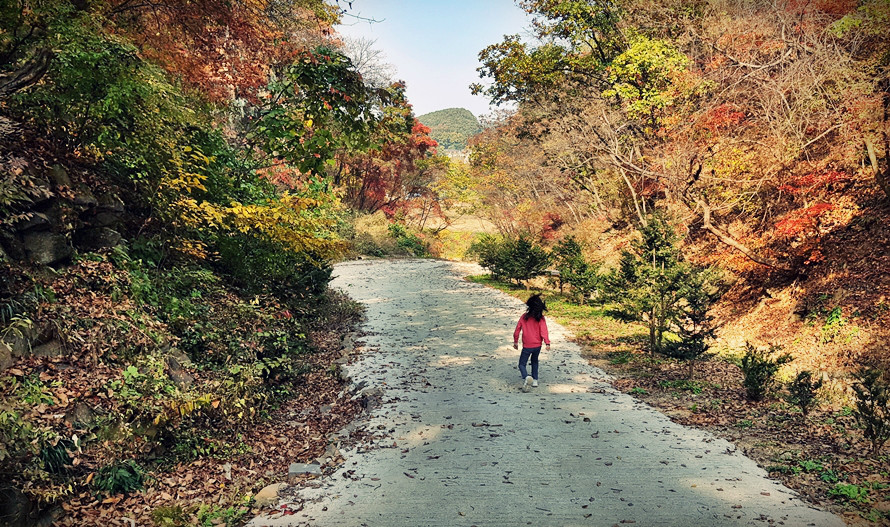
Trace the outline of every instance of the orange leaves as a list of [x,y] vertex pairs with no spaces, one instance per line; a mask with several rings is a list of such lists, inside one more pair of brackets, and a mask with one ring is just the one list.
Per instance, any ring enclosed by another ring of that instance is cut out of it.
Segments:
[[745,114],[741,111],[732,103],[723,103],[704,114],[698,121],[698,126],[715,133],[728,130],[736,126],[745,120]]
[[796,236],[811,228],[815,225],[822,214],[834,208],[832,204],[823,202],[819,202],[808,207],[796,210],[786,215],[783,219],[776,223],[775,227],[776,235],[783,238]]
[[815,171],[798,177],[792,178],[787,182],[778,187],[778,190],[794,195],[810,192],[822,189],[834,183],[848,180],[849,176],[845,173],[834,170],[827,170],[825,171]]
[[[330,6],[322,2],[319,7],[328,9],[330,17],[322,16],[300,6],[301,2],[244,1],[230,2],[223,0],[164,0],[150,3],[117,2],[109,6],[108,15],[116,24],[115,29],[133,39],[146,57],[159,63],[169,72],[197,88],[212,101],[223,101],[238,97],[256,98],[258,89],[266,84],[271,66],[290,61],[306,42],[319,39],[330,29],[333,13]],[[287,35],[297,35],[299,25],[300,42],[293,42]]]

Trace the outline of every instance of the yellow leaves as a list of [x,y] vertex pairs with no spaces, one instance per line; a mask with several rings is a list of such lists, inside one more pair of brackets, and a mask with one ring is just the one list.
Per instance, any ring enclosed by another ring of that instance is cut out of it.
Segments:
[[203,184],[206,180],[206,176],[200,174],[188,172],[181,172],[177,177],[161,179],[161,189],[180,192],[190,194],[196,190],[200,190],[206,192],[207,188]]

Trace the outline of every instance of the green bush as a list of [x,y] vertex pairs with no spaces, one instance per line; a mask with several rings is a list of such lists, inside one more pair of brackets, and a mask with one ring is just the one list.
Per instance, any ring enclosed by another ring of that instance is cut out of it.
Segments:
[[419,257],[425,257],[429,256],[429,251],[425,244],[417,235],[410,233],[406,227],[399,223],[391,223],[388,228],[389,235],[396,240],[397,246],[403,249],[412,256]]
[[741,362],[741,367],[744,377],[743,383],[748,398],[754,401],[762,401],[773,385],[775,376],[781,366],[791,361],[791,355],[783,354],[773,357],[775,353],[781,349],[779,346],[771,346],[769,350],[759,350],[749,343],[746,346],[746,351]]
[[707,310],[720,295],[716,282],[716,273],[710,269],[694,267],[683,260],[680,248],[681,237],[663,212],[659,211],[649,215],[646,224],[639,228],[640,237],[629,249],[622,252],[618,267],[603,279],[605,298],[613,303],[615,315],[619,318],[644,322],[648,327],[650,352],[667,352],[665,335],[672,331],[681,335],[682,345],[669,349],[673,354],[689,358],[696,358],[706,351],[712,335],[711,319]]
[[710,308],[720,297],[722,293],[717,284],[718,280],[713,270],[706,268],[690,268],[684,274],[680,289],[681,300],[675,312],[674,322],[679,341],[666,346],[667,354],[688,361],[688,377],[693,378],[695,362],[707,352],[716,335],[713,318],[709,313]]
[[468,256],[475,256],[482,267],[487,269],[495,279],[506,278],[508,272],[509,260],[509,256],[506,250],[506,241],[503,237],[489,234],[482,234],[478,239],[473,242],[467,252]]
[[75,446],[72,440],[60,439],[54,443],[49,442],[44,445],[40,453],[40,457],[46,471],[51,474],[65,474],[68,470],[72,462],[72,459],[67,451]]
[[855,408],[853,412],[858,423],[864,427],[863,436],[871,443],[872,454],[876,454],[890,438],[890,387],[882,370],[875,368],[863,368],[856,373],[857,382],[853,386],[855,397]]
[[581,244],[577,242],[573,236],[568,236],[555,245],[551,254],[556,269],[559,273],[560,291],[564,283],[570,286],[582,305],[599,286],[601,281],[599,273],[599,266],[588,262],[584,258]]
[[111,495],[123,493],[127,493],[142,489],[144,484],[145,476],[144,470],[134,460],[128,460],[101,467],[93,481],[93,486],[99,491]]
[[791,402],[800,408],[803,415],[807,416],[809,412],[818,402],[818,390],[822,387],[823,383],[822,379],[813,380],[811,371],[800,371],[789,386],[790,398]]
[[469,249],[468,254],[477,256],[480,265],[489,270],[493,277],[497,279],[504,279],[519,283],[543,274],[551,260],[550,254],[543,248],[534,243],[527,235],[521,235],[516,238],[507,238],[485,234],[481,236]]

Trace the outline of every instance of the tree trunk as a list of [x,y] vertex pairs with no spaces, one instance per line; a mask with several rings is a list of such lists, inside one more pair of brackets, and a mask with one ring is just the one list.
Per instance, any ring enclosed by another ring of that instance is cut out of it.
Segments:
[[50,50],[44,49],[38,52],[20,68],[7,74],[0,75],[0,100],[4,100],[16,92],[21,90],[38,82],[44,75],[48,69],[53,56]]
[[[890,201],[890,162],[885,170],[882,170],[877,156],[873,142],[869,139],[866,139],[865,143],[869,158],[871,164],[874,172],[875,181],[884,193],[885,195],[885,200]],[[886,157],[890,157],[890,153],[888,153]]]
[[650,355],[654,355],[656,351],[657,345],[656,327],[657,323],[656,319],[654,315],[654,308],[653,311],[649,313],[649,335],[650,351]]
[[711,221],[711,210],[709,205],[704,200],[700,199],[695,203],[702,208],[703,214],[703,228],[715,236],[723,243],[737,250],[756,263],[772,268],[789,271],[792,270],[787,266],[760,256],[733,238],[727,233],[714,226]]

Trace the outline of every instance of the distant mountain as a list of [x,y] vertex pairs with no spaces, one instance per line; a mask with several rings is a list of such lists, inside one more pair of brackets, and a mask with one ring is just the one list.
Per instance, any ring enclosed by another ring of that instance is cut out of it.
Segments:
[[470,111],[463,108],[451,108],[428,113],[417,117],[418,121],[431,128],[430,136],[439,143],[441,148],[448,149],[462,150],[466,148],[468,138],[480,132],[481,127],[477,119]]

